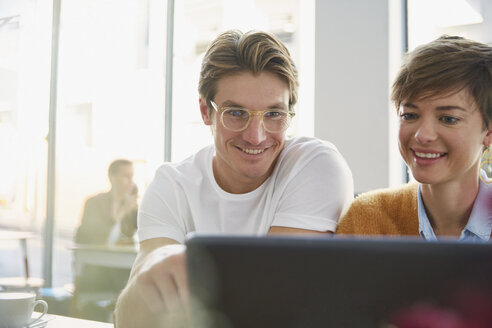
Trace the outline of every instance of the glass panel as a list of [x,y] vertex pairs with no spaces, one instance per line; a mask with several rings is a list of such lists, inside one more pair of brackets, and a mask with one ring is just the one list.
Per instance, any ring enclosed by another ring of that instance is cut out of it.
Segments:
[[[50,61],[51,17],[52,1],[20,0],[1,0],[0,5],[0,158],[0,226],[4,228],[26,230],[40,232],[43,226],[46,208],[47,135],[48,129]],[[18,241],[14,241],[11,248],[14,258],[5,254],[3,242],[0,266],[2,276],[18,276],[24,274]],[[41,273],[41,259],[40,236],[28,241],[31,264],[31,275],[39,277]]]
[[307,38],[303,39],[305,31],[312,28],[314,32],[314,26],[309,26],[308,21],[313,21],[314,13],[314,6],[309,9],[313,2],[296,0],[247,0],[243,1],[225,0],[184,0],[175,2],[174,70],[173,91],[173,122],[172,161],[180,161],[213,141],[209,128],[202,123],[198,102],[198,83],[201,60],[208,45],[219,33],[232,28],[239,29],[244,32],[254,29],[268,31],[277,35],[287,46],[300,72],[301,85],[298,105],[296,107],[297,113],[288,131],[289,135],[304,134],[312,134],[312,118],[313,108],[312,104],[314,95],[310,93],[309,88],[303,89],[302,85],[309,85],[314,78],[314,73],[307,67],[301,67],[305,61],[314,62],[314,41]]
[[155,23],[150,20],[150,12],[156,10],[165,14],[165,8],[158,2],[135,0],[121,2],[117,0],[99,1],[67,1],[62,6],[60,35],[58,105],[56,218],[58,230],[70,233],[77,226],[84,200],[89,195],[109,189],[107,169],[110,162],[117,158],[127,158],[135,163],[135,178],[140,190],[144,190],[155,169],[163,161],[164,91],[164,76],[163,72],[165,35],[165,28],[161,18]]
[[[93,196],[109,192],[111,188],[107,169],[114,159],[128,159],[133,163],[134,173],[133,181],[142,195],[164,157],[164,94],[165,32],[166,2],[150,0],[74,0],[62,2],[59,50],[56,154],[55,234],[56,246],[53,267],[53,284],[59,286],[72,281],[72,247],[75,232],[81,220],[86,200]],[[90,233],[97,234],[102,233],[106,217],[112,219],[117,211],[111,193],[109,202],[99,205],[96,220],[101,220]],[[84,310],[83,303],[77,302],[79,315],[96,320],[110,320],[110,312],[94,316],[98,313]],[[108,289],[97,291],[109,294],[100,296],[102,301],[111,301],[113,296]],[[85,286],[89,289],[102,281],[103,277],[100,275]],[[104,244],[109,236],[109,230],[103,238],[94,242]],[[92,306],[98,303],[91,299]]]

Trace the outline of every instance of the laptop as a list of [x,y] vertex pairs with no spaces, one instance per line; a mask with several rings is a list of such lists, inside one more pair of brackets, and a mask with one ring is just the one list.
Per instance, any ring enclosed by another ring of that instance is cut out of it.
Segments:
[[[187,241],[187,264],[191,303],[193,327],[225,327],[229,328],[256,327],[398,327],[398,322],[410,322],[423,315],[446,315],[455,311],[458,316],[469,315],[465,311],[480,299],[480,306],[492,305],[492,243],[476,244],[450,241],[432,242],[409,239],[368,239],[333,237],[288,237],[282,236],[250,237],[204,236],[197,235]],[[492,313],[492,307],[485,312]]]

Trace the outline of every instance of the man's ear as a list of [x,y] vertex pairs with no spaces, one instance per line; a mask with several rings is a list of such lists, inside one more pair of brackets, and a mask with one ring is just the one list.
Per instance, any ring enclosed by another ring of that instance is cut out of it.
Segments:
[[114,176],[112,175],[108,175],[108,178],[112,187],[113,183],[114,185]]
[[208,108],[206,100],[205,100],[200,97],[199,99],[199,103],[201,115],[202,119],[206,126],[207,125],[212,125],[213,123],[209,113],[209,108]]

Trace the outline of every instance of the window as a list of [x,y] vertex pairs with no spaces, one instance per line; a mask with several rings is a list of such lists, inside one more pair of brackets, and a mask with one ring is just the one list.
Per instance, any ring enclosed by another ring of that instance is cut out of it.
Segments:
[[481,42],[488,43],[492,41],[492,31],[490,27],[492,23],[492,4],[490,1],[472,0],[408,0],[408,37],[410,50],[421,44],[429,42],[444,34],[461,36]]
[[27,1],[11,1],[2,1],[0,8],[0,78],[0,155],[2,159],[0,165],[0,224],[22,228],[34,226],[38,229],[43,223],[41,219],[45,212],[47,142],[49,97],[49,73],[50,53],[49,40],[51,36],[51,6],[45,2]]

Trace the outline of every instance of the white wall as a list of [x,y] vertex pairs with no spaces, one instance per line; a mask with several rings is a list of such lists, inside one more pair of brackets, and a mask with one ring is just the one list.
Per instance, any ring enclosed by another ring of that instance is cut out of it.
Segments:
[[344,156],[353,172],[356,193],[378,188],[390,186],[390,162],[394,163],[390,148],[396,145],[389,140],[397,136],[390,136],[390,93],[390,40],[395,43],[395,38],[390,38],[390,0],[316,0],[315,29],[315,120],[314,133],[316,137],[333,142]]

